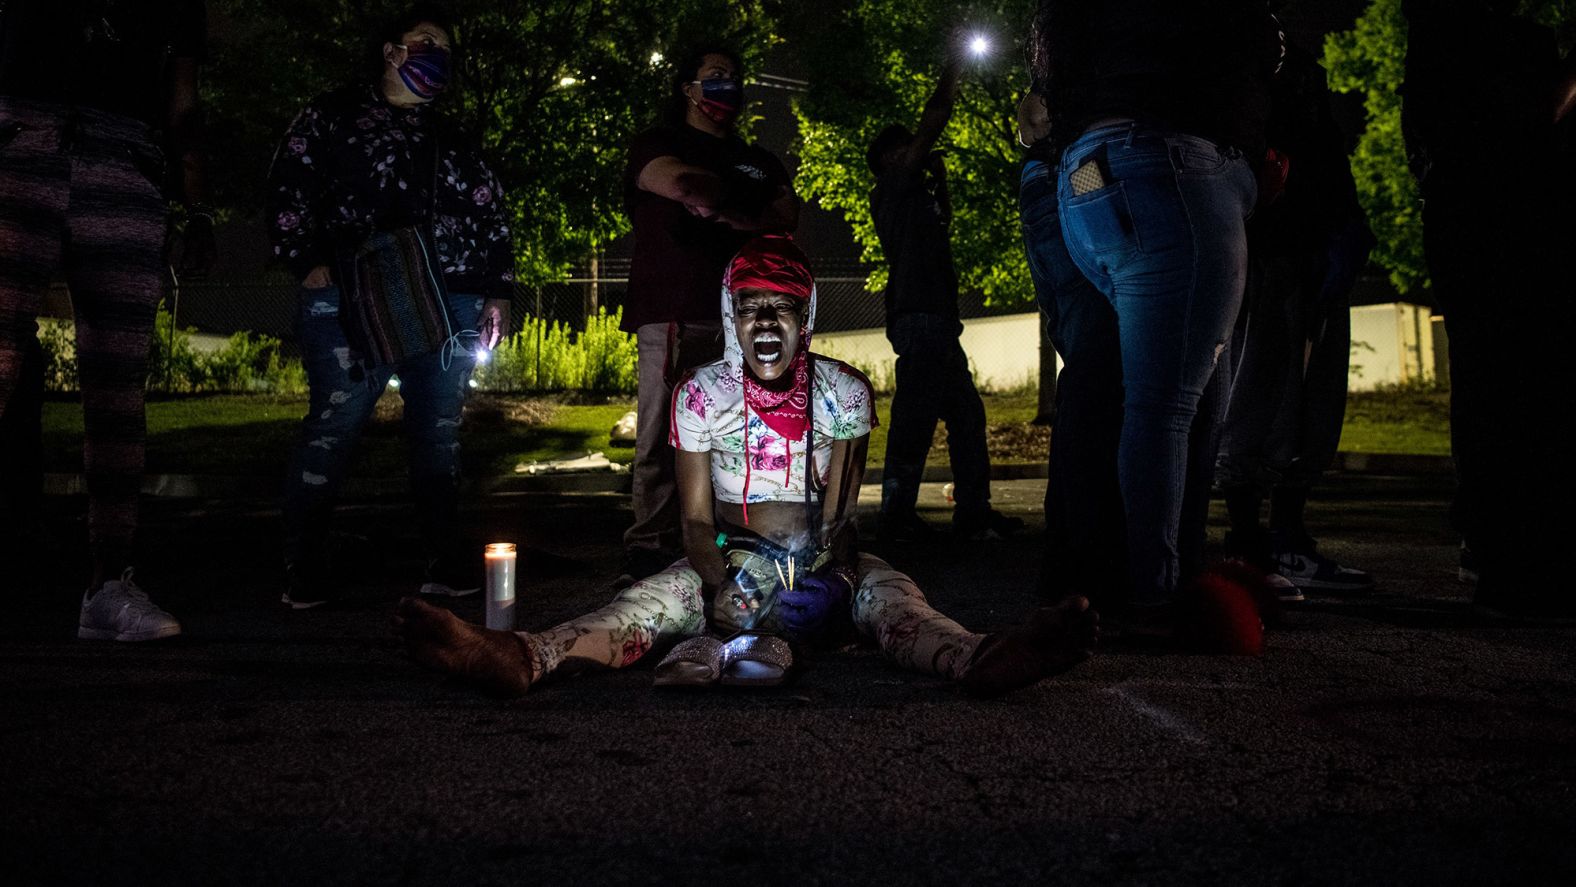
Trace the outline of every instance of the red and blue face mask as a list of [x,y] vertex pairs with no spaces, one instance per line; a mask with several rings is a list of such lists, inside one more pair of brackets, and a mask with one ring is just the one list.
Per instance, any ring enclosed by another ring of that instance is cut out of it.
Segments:
[[406,59],[396,70],[409,92],[426,101],[431,101],[448,86],[452,73],[452,60],[450,50],[430,43],[415,43],[402,46],[406,51]]
[[701,98],[694,103],[707,118],[720,125],[727,125],[737,118],[744,105],[743,83],[739,80],[732,78],[716,78],[697,81],[701,89]]

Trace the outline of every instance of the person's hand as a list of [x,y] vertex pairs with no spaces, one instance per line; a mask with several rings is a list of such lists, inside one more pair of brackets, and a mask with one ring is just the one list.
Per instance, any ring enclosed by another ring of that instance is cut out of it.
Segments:
[[1348,297],[1365,265],[1375,241],[1367,226],[1360,221],[1353,221],[1332,237],[1328,245],[1326,273],[1319,294],[1320,305],[1327,307]]
[[778,591],[776,606],[779,620],[789,638],[795,640],[811,640],[824,634],[828,628],[836,624],[838,614],[846,612],[851,602],[852,592],[852,578],[842,572],[829,570],[821,573],[808,575],[798,580],[792,589],[783,588]]
[[484,302],[480,319],[478,324],[479,344],[486,350],[493,350],[507,333],[510,325],[511,302],[507,299],[499,298],[491,298]]
[[302,280],[301,286],[306,289],[320,289],[328,287],[333,283],[329,266],[316,266]]
[[718,210],[714,207],[701,204],[687,204],[683,205],[691,215],[704,220],[713,220],[718,214]]
[[716,600],[719,608],[727,608],[730,623],[750,627],[765,600],[765,594],[751,573],[739,567],[729,567],[726,579],[719,588]]
[[178,267],[181,276],[201,277],[206,275],[212,268],[217,255],[217,250],[213,227],[213,217],[206,212],[190,214],[186,219],[181,238],[181,259]]
[[965,61],[969,53],[969,45],[973,36],[972,30],[966,23],[960,22],[953,25],[947,36],[945,52],[945,63],[950,66],[959,66]]
[[1020,145],[1026,148],[1031,147],[1048,136],[1051,128],[1051,120],[1047,104],[1043,96],[1030,91],[1019,103],[1017,111],[1018,135]]

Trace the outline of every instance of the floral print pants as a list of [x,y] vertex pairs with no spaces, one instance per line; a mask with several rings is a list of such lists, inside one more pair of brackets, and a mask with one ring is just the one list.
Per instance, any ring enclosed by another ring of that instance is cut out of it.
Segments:
[[[636,662],[655,646],[699,635],[707,628],[701,578],[683,559],[666,569],[623,590],[607,606],[542,632],[522,632],[532,651],[533,676],[538,680],[565,665],[598,665],[619,668]],[[958,678],[982,638],[932,608],[912,579],[872,555],[861,554],[858,564],[859,584],[852,601],[852,619],[861,634],[874,639],[884,654],[903,667],[948,678]]]

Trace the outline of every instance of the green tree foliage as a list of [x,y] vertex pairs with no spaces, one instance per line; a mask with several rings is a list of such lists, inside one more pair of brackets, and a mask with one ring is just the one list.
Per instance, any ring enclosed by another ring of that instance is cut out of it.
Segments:
[[1378,242],[1370,259],[1384,268],[1398,291],[1404,294],[1426,285],[1426,269],[1423,257],[1421,219],[1418,186],[1408,169],[1401,127],[1401,97],[1406,49],[1406,22],[1401,12],[1401,0],[1374,0],[1352,30],[1329,35],[1325,40],[1324,61],[1332,91],[1363,94],[1367,123],[1352,156],[1352,169],[1361,202]]
[[[668,88],[669,65],[663,61],[694,41],[723,41],[741,48],[750,63],[768,46],[767,16],[760,0],[457,0],[448,4],[459,22],[454,35],[464,57],[458,115],[496,162],[512,212],[521,277],[527,281],[561,277],[567,266],[628,229],[622,208],[622,178],[625,148],[630,136],[653,121]],[[214,139],[215,179],[223,206],[256,210],[263,197],[262,180],[278,136],[303,103],[322,91],[367,74],[368,40],[385,17],[412,4],[388,0],[212,0],[215,42],[204,86]]]
[[[855,0],[849,3],[814,0],[785,13],[784,34],[806,65],[810,88],[794,105],[800,128],[798,187],[803,196],[845,216],[869,261],[882,259],[868,203],[874,182],[865,160],[865,147],[883,127],[897,122],[914,128],[940,73],[947,34],[960,23],[991,38],[990,55],[968,64],[956,111],[940,145],[945,151],[953,206],[952,245],[962,287],[983,291],[990,304],[1026,304],[1033,295],[1018,224],[1016,188],[1019,157],[1015,147],[1015,108],[1027,79],[1020,52],[1034,4],[1031,0],[979,3],[966,10],[942,0]],[[881,268],[868,281],[872,290],[884,287],[885,271]]]

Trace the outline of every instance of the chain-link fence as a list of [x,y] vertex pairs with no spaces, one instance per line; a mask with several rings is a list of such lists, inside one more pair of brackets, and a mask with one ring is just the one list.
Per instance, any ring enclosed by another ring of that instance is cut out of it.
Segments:
[[[185,281],[170,288],[163,307],[172,315],[172,323],[161,325],[160,335],[171,338],[171,343],[159,343],[169,350],[177,331],[196,331],[184,340],[198,350],[221,348],[232,333],[243,332],[266,335],[280,340],[283,356],[296,357],[294,322],[298,310],[299,288],[281,274],[247,279]],[[512,298],[513,331],[518,331],[533,318],[581,333],[601,309],[611,316],[625,304],[628,292],[629,259],[601,259],[586,264],[565,280],[539,284],[517,284]],[[870,265],[851,260],[815,262],[818,291],[817,332],[822,334],[881,329],[886,321],[882,297],[866,288]],[[63,286],[55,288],[45,302],[43,315],[61,320],[71,318],[70,299]],[[1010,313],[1008,309],[988,308],[976,294],[960,298],[960,313],[965,319]],[[150,381],[155,390],[170,390],[171,377],[167,373]]]

